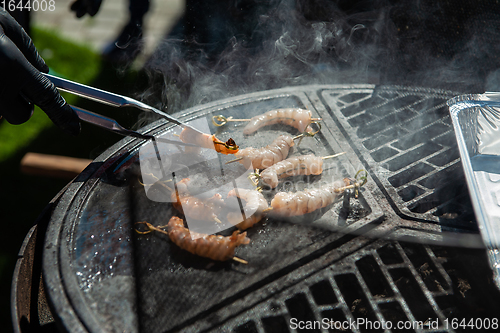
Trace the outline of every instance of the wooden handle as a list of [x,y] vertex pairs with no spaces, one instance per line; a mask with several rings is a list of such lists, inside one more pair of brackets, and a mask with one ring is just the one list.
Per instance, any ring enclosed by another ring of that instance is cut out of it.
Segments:
[[27,153],[22,159],[20,164],[22,173],[28,174],[67,179],[72,179],[82,172],[93,160],[68,157],[35,153]]

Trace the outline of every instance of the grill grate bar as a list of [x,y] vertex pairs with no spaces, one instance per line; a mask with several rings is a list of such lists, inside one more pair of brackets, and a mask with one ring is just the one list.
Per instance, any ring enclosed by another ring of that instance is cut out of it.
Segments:
[[[465,195],[459,196],[446,201],[437,206],[433,209],[429,211],[436,215],[440,210],[441,209],[455,203],[458,200],[456,199],[465,198],[469,198],[466,194]],[[473,226],[472,225],[471,230],[477,230],[477,226]],[[461,223],[460,225],[462,225]],[[458,227],[458,224],[457,225]]]
[[421,277],[418,273],[403,249],[399,243],[395,245],[402,256],[406,263],[408,261],[408,268],[419,285],[423,292],[429,303],[442,323],[446,319],[442,313],[434,299],[432,294],[425,285],[425,284]]
[[[411,110],[409,111],[417,114],[413,117],[403,118],[404,120],[399,122],[398,125],[407,125],[412,123],[417,119],[429,114],[434,114],[438,110],[447,106],[445,102],[436,107],[429,108],[423,111],[412,109],[413,105],[420,104],[428,99],[424,98],[419,102],[413,103],[414,104],[405,105],[389,112],[384,113],[382,117],[378,116],[375,120],[369,120],[363,125],[366,126],[372,125],[376,122],[381,121],[386,121],[390,118],[396,116],[404,111]],[[438,123],[443,123],[449,127],[451,126],[451,120],[448,114],[443,117],[435,120],[429,123],[424,126],[418,127],[421,129],[429,127],[433,124]],[[352,119],[361,115],[369,115],[370,108],[350,116],[346,116],[347,121]],[[380,109],[388,104],[388,102],[376,107]],[[446,119],[449,122],[445,122]],[[373,134],[380,133],[378,132]]]
[[[394,298],[400,306],[404,313],[410,321],[414,322],[417,321],[404,298],[393,280],[389,271],[390,269],[399,268],[408,268],[408,261],[402,256],[404,262],[400,264],[390,265],[385,265],[380,257],[376,251],[372,251],[372,255],[374,256],[386,278],[389,283],[394,294]],[[397,251],[401,255],[400,247],[396,244]]]
[[446,272],[442,264],[445,260],[439,260],[434,253],[429,247],[425,247],[425,251],[426,251],[428,255],[435,264],[435,267],[443,278],[444,278],[448,286],[448,288],[443,290],[442,292],[434,292],[434,296],[439,296],[452,294],[453,292],[451,285],[452,287],[452,281],[450,277]]
[[[387,116],[371,121],[367,122],[364,126],[366,127],[378,121],[386,120],[390,124],[386,129],[372,134],[372,135],[376,135],[382,133],[386,130],[390,128],[390,126],[395,126],[402,128],[406,128],[403,126],[407,125],[411,126],[413,122],[417,119],[422,117],[427,114],[432,114],[436,111],[432,109],[426,111],[422,113],[418,113],[413,117],[404,120],[399,122],[394,125],[390,118],[393,116],[397,115],[403,111],[407,110],[408,106],[405,106],[398,110],[387,114]],[[414,135],[420,131],[428,129],[433,126],[439,124],[443,125],[447,127],[452,131],[451,123],[451,119],[448,115],[440,119],[437,119],[422,126],[418,127],[418,131],[416,130],[411,130],[403,137],[410,137]],[[387,145],[392,144],[400,140],[400,138],[384,143]],[[365,113],[361,113],[354,116],[347,118],[347,122],[348,121],[357,116],[364,114]],[[369,137],[363,137],[363,140],[367,140]],[[448,132],[443,132],[440,136]],[[413,112],[419,112],[417,111],[410,111]],[[436,138],[439,136],[434,137]]]
[[[381,147],[389,147],[393,150],[398,152],[398,153],[390,156],[382,160],[376,161],[380,164],[382,164],[393,158],[400,156],[409,150],[418,148],[426,143],[424,142],[419,143],[416,145],[414,145],[407,149],[398,148],[394,145],[398,142],[403,138],[408,137],[416,133],[409,133],[404,136],[387,142]],[[449,129],[449,130],[439,135],[432,138],[434,140],[446,137],[449,133],[453,133],[453,129]],[[367,149],[370,154],[376,152],[382,148],[379,146],[371,149]],[[455,147],[450,147],[442,146],[445,151],[453,149]],[[423,130],[431,126],[436,123],[434,123],[429,126],[421,129]],[[402,170],[401,168],[397,171]],[[432,157],[425,158],[428,159]],[[440,122],[435,122],[438,123]],[[444,151],[439,151],[442,152]]]
[[[405,201],[407,207],[412,207],[413,205],[418,203],[425,198],[429,196],[429,193],[424,186],[420,185],[418,182],[426,179],[433,175],[438,173],[440,171],[436,171],[425,176],[420,177],[415,180],[397,188],[398,192],[410,187],[413,186],[423,191],[427,191],[421,194],[414,197],[413,199]],[[448,200],[440,202],[437,206],[426,211],[433,214],[441,207],[445,206],[453,202],[457,201],[460,197],[455,197]],[[453,182],[452,178],[451,180],[445,183],[442,183],[442,185],[446,185]]]
[[377,301],[368,288],[368,287],[359,270],[360,269],[356,269],[354,272],[362,289],[372,308],[374,310],[377,321],[381,322],[384,321],[382,314]]
[[[432,222],[441,222],[436,214],[441,204],[449,204],[451,200],[456,200],[459,193],[455,191],[448,193],[455,198],[429,196],[433,193],[456,182],[449,174],[461,165],[449,115],[446,105],[447,100],[457,93],[444,91],[430,93],[424,89],[400,89],[400,87],[381,87],[375,89],[371,95],[355,101],[356,94],[344,99],[342,93],[335,95],[331,93],[335,90],[326,90],[320,93],[325,103],[329,108],[329,113],[338,122],[367,165],[385,188],[383,192],[400,210],[406,216]],[[445,175],[441,178],[444,182],[435,188],[426,188],[423,183],[441,172]],[[461,214],[455,214],[457,218],[461,218]]]
[[[355,319],[350,310],[345,299],[340,290],[334,278],[334,276],[330,276],[328,280],[331,284],[332,285],[335,292],[338,300],[339,300],[339,307],[341,308],[346,320],[351,321],[355,321]],[[360,332],[356,328],[352,331],[355,333]]]
[[[436,152],[429,155],[428,155],[426,159],[419,160],[412,163],[404,167],[397,170],[397,172],[396,176],[402,174],[402,173],[411,169],[417,165],[420,164],[425,164],[425,165],[430,167],[433,171],[429,171],[424,175],[409,181],[403,184],[403,185],[410,184],[413,182],[419,181],[423,179],[427,178],[437,172],[442,171],[442,169],[438,170],[435,170],[432,164],[427,162],[427,159],[435,156],[448,150],[449,149],[442,149],[438,151],[436,151]],[[417,148],[424,146],[423,144],[416,147]],[[401,186],[395,186],[396,190],[397,189]],[[381,162],[381,166],[385,168],[382,163]],[[403,155],[398,155],[401,156]]]
[[[303,290],[304,295],[305,295],[308,302],[308,304],[310,308],[314,309],[315,307],[315,302],[313,298],[311,293],[310,288],[307,288]],[[312,310],[314,311],[311,312],[314,314],[314,319],[317,321],[321,321],[322,319],[322,315],[321,317],[320,312],[318,308],[317,311]]]
[[[446,317],[436,301],[436,297],[453,296],[452,280],[443,265],[447,260],[436,255],[431,247],[426,245],[399,243],[379,240],[371,245],[308,277],[298,284],[274,295],[272,300],[262,302],[249,311],[245,311],[245,315],[254,314],[243,322],[250,320],[254,322],[258,332],[266,332],[266,318],[273,317],[275,322],[286,323],[285,332],[301,332],[306,330],[292,329],[289,325],[293,316],[298,320],[313,320],[321,322],[323,318],[341,321],[355,321],[360,317],[373,321],[391,321],[394,325],[396,320],[407,320],[414,323],[418,322],[423,323],[426,319],[438,320],[442,325]],[[368,271],[376,266],[389,290],[383,295],[374,295],[363,273]],[[411,256],[418,256],[418,263],[426,262],[432,269],[431,278],[442,281],[447,285],[441,290],[431,290],[422,277]],[[416,310],[407,289],[413,287],[413,291],[421,295],[424,307]],[[304,304],[306,317],[296,317],[299,313],[296,309],[290,312],[290,301],[298,301]],[[454,332],[441,326],[438,330],[416,327],[415,332]],[[400,259],[394,260],[385,258],[385,249],[392,249]],[[332,289],[324,293],[332,295],[327,297],[314,297],[321,289]],[[403,284],[394,279],[404,275],[411,280]],[[369,332],[368,327],[360,327],[352,330],[354,332]],[[319,327],[316,332],[329,332],[323,327]],[[238,318],[233,318],[234,323],[242,323]]]
[[[451,162],[443,166],[443,170],[435,170],[426,175],[417,178],[405,184],[395,188],[399,191],[403,190],[411,186],[413,186],[417,187],[423,191],[427,191],[428,189],[424,186],[419,183],[419,182],[428,178],[433,175],[438,173],[450,167],[458,167],[457,163],[461,160],[460,159],[456,159]],[[407,205],[410,205],[418,201],[427,195],[429,194],[427,193],[423,193],[410,200],[405,201]],[[444,152],[452,150],[448,149]]]

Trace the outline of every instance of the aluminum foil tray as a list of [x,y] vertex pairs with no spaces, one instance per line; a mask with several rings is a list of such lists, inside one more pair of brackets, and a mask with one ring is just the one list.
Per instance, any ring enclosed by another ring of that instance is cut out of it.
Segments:
[[470,195],[481,234],[488,251],[491,266],[494,272],[496,285],[500,287],[500,151],[500,92],[487,92],[483,94],[472,94],[455,97],[447,102],[452,120]]

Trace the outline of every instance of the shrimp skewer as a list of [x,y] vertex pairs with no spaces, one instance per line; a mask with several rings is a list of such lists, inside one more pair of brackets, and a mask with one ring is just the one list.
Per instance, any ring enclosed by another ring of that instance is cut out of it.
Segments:
[[185,178],[176,184],[176,191],[172,192],[171,199],[173,202],[173,206],[187,217],[197,220],[206,220],[208,217],[220,223],[220,221],[217,216],[222,209],[224,202],[221,195],[217,193],[207,200],[203,200],[194,196],[191,196],[188,189],[189,178]]
[[295,108],[286,108],[284,109],[278,109],[269,111],[261,115],[253,117],[243,130],[244,135],[249,135],[255,132],[262,127],[279,123],[291,126],[295,128],[300,132],[311,132],[312,128],[309,126],[312,120],[311,117],[312,116],[311,111],[305,109]]
[[218,235],[209,235],[193,232],[186,228],[182,219],[173,215],[167,225],[167,232],[146,222],[137,222],[144,224],[148,227],[148,231],[136,231],[141,234],[149,233],[152,230],[167,234],[172,242],[184,250],[196,255],[208,258],[213,260],[224,261],[231,259],[243,263],[247,264],[248,262],[234,256],[235,248],[243,244],[249,244],[250,239],[246,237],[246,232],[240,233],[239,229],[230,236],[226,237]]
[[260,221],[265,215],[269,208],[268,204],[262,193],[256,190],[242,189],[239,188],[231,190],[228,194],[228,197],[232,197],[235,196],[242,199],[246,201],[244,212],[245,219],[241,221],[242,216],[240,212],[229,212],[227,215],[227,220],[241,230],[245,230],[251,227]]
[[[311,111],[305,109],[295,108],[283,108],[269,111],[261,115],[256,116],[250,119],[232,119],[232,117],[227,118],[221,115],[214,116],[212,122],[217,126],[222,126],[229,121],[248,121],[248,123],[243,130],[243,134],[249,135],[255,132],[259,129],[263,127],[279,123],[291,126],[297,129],[301,133],[307,130],[309,133],[313,129],[309,126],[311,122],[321,120],[321,118],[311,118]],[[216,122],[220,120],[220,124]]]
[[[247,168],[251,166],[255,169],[265,169],[280,161],[281,161],[287,157],[290,149],[295,144],[292,137],[288,135],[281,135],[270,144],[265,147],[259,148],[248,147],[241,150],[234,155],[239,158],[232,161],[237,161],[242,164]],[[226,163],[233,162],[231,161]]]
[[[295,192],[280,192],[275,195],[271,202],[271,206],[274,214],[285,217],[296,216],[307,214],[328,206],[334,202],[338,198],[343,195],[344,191],[350,189],[354,189],[356,198],[359,188],[367,182],[367,173],[363,170],[359,170],[355,177],[353,184],[349,178],[343,178],[344,186],[339,182],[335,182],[319,189],[307,190]],[[365,172],[365,176],[357,178],[358,176],[363,171]]]
[[237,158],[233,160],[226,162],[226,164],[239,161],[238,162],[242,164],[248,169],[252,164],[253,169],[265,169],[285,159],[288,155],[290,148],[295,145],[294,140],[299,139],[298,145],[305,136],[313,137],[319,130],[316,132],[307,132],[294,137],[287,135],[281,135],[270,144],[265,147],[259,148],[248,147],[241,150],[236,153]]
[[345,153],[341,153],[323,157],[318,157],[313,154],[297,156],[291,157],[285,160],[279,162],[262,171],[259,176],[263,182],[272,188],[274,188],[278,185],[279,179],[299,175],[320,175],[323,171],[323,160],[325,159],[337,157]]
[[271,206],[273,209],[273,214],[285,217],[296,216],[307,214],[330,205],[343,194],[343,190],[338,190],[342,188],[339,184],[334,183],[319,189],[307,190],[295,192],[280,192],[275,195],[271,202]]
[[179,136],[180,140],[185,143],[189,143],[197,145],[204,148],[213,149],[218,152],[224,154],[233,154],[237,153],[239,148],[236,144],[232,138],[231,138],[225,143],[216,138],[215,135],[201,134],[187,127],[185,127]]

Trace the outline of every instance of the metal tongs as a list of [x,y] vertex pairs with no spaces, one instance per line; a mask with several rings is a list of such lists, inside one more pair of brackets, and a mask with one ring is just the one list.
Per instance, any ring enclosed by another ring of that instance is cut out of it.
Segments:
[[[107,105],[115,107],[119,107],[132,106],[144,111],[152,112],[160,116],[173,123],[183,127],[187,127],[203,135],[203,133],[194,127],[175,118],[157,109],[146,104],[131,98],[113,93],[65,79],[48,74],[43,74],[60,90],[84,98]],[[122,135],[135,137],[147,140],[156,138],[152,135],[142,134],[132,130],[127,129],[122,126],[115,120],[89,111],[81,108],[70,105],[77,114],[81,120]],[[165,139],[161,139],[161,141],[187,146],[198,147],[195,145],[189,144],[178,141]]]

